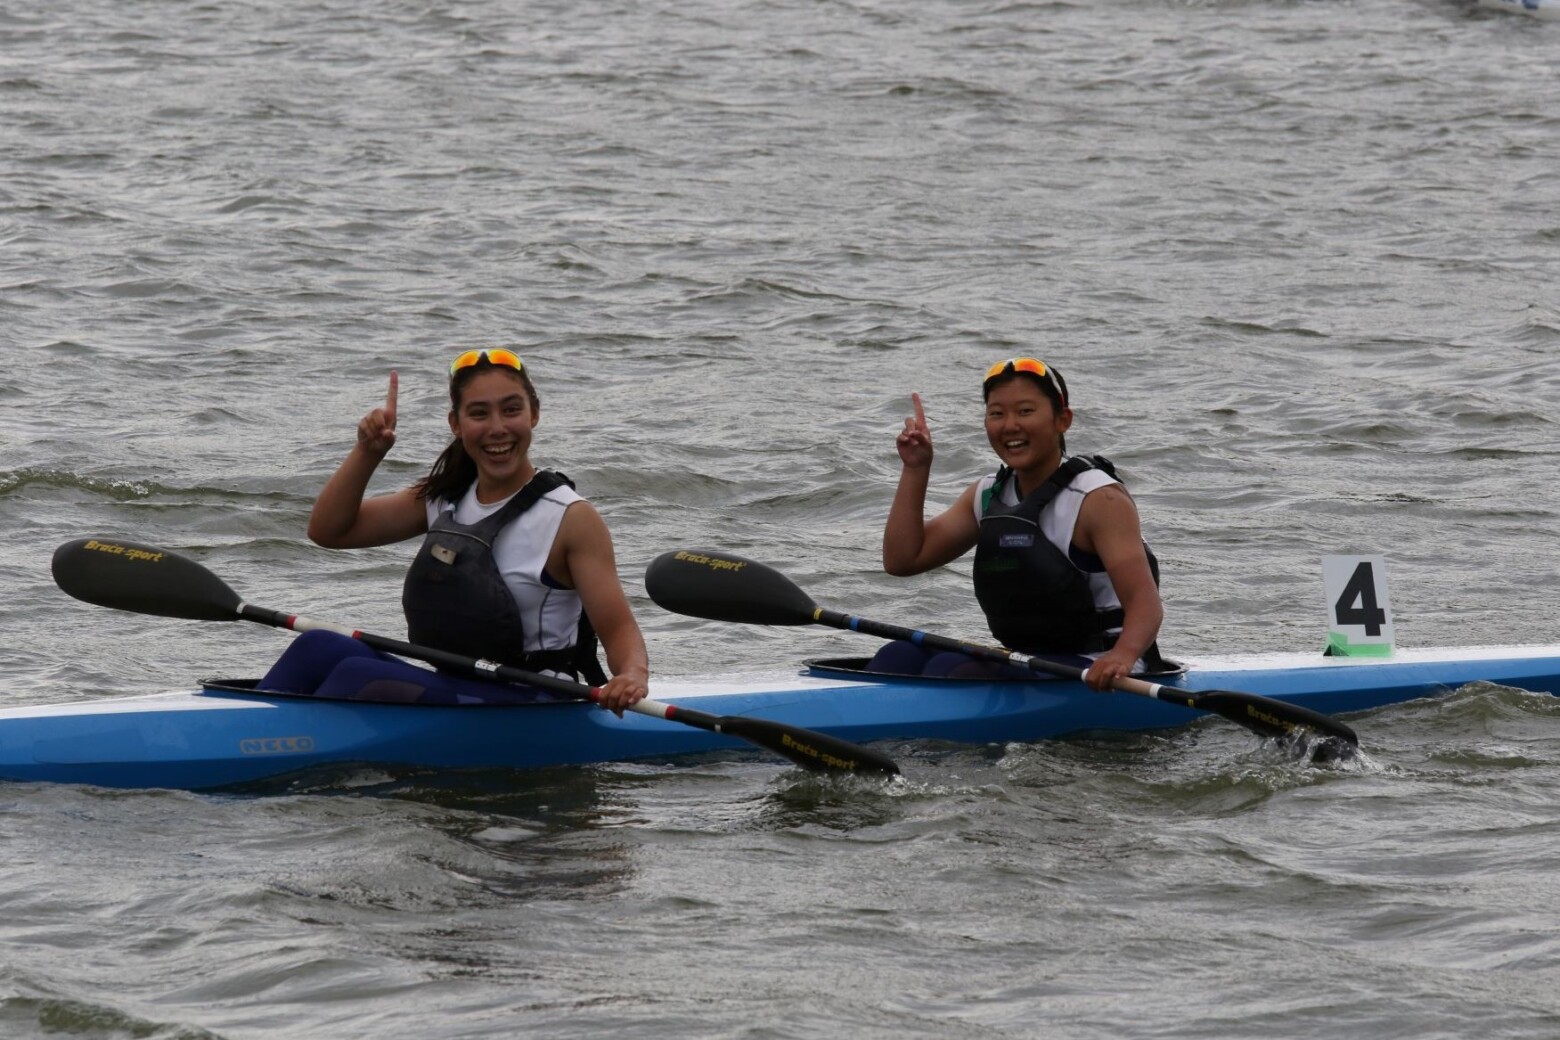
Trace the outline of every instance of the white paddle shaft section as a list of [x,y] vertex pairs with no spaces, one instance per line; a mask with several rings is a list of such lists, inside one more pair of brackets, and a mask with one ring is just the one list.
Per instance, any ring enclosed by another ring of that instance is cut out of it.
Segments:
[[1129,677],[1119,677],[1112,683],[1113,687],[1119,691],[1138,694],[1157,699],[1165,688],[1159,684]]
[[[352,638],[357,638],[359,634],[358,630],[332,623],[295,615],[288,615],[286,627],[296,632],[313,631],[328,631]],[[244,616],[246,609],[253,605],[241,601],[234,612],[240,616]]]
[[[672,705],[647,699],[643,699],[629,706],[628,710],[663,719],[670,720],[675,711]],[[593,700],[599,691],[592,689]]]
[[[1073,678],[1086,683],[1088,678],[1088,669],[1080,669],[1059,663],[1037,658],[1017,651],[1003,650],[1012,663],[1035,670],[1043,670],[1053,674]],[[1112,687],[1120,692],[1131,693],[1160,700],[1160,692],[1166,688],[1158,684],[1124,676],[1113,680]]]
[[[1112,684],[1113,688],[1120,692],[1137,694],[1155,699],[1160,699],[1160,693],[1166,688],[1159,684],[1129,677],[1123,676],[1114,680]],[[1079,675],[1079,680],[1086,682],[1089,670],[1085,669]]]

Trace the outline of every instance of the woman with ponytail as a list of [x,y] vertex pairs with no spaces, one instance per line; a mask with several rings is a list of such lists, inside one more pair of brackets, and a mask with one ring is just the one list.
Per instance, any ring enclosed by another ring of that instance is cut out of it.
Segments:
[[[327,548],[361,548],[423,537],[423,544],[409,570],[402,598],[411,642],[537,672],[545,672],[601,686],[603,706],[619,712],[649,692],[646,646],[618,579],[611,536],[600,515],[560,473],[536,468],[529,454],[540,414],[539,397],[521,358],[507,349],[468,350],[451,362],[449,424],[453,439],[423,479],[397,492],[365,498],[369,479],[395,443],[398,376],[392,371],[386,402],[359,421],[356,443],[317,498],[308,525],[309,538]],[[439,673],[376,652],[354,640],[326,632],[309,632],[296,639],[260,685],[263,689],[333,698],[452,703],[521,699],[546,700],[550,695]],[[597,638],[606,651],[610,680],[596,661]]]

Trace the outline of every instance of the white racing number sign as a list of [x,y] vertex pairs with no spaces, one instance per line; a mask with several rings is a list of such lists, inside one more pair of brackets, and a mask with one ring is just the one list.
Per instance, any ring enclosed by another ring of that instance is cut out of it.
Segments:
[[1384,657],[1392,655],[1394,641],[1390,600],[1387,587],[1385,559],[1381,556],[1330,555],[1322,558],[1324,588],[1328,608],[1327,655]]

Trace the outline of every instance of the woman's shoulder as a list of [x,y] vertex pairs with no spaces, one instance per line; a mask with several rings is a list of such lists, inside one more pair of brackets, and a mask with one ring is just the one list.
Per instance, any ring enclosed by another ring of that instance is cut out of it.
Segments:
[[611,535],[605,520],[592,504],[578,494],[574,494],[569,502],[559,503],[562,513],[555,544],[570,551],[581,549],[596,551],[604,547],[610,551]]
[[1076,475],[1070,483],[1067,489],[1086,495],[1105,487],[1114,486],[1120,486],[1120,480],[1103,471],[1098,469],[1090,469]]
[[564,482],[560,482],[541,496],[540,501],[565,508],[577,502],[586,502],[586,500],[565,477]]
[[1083,495],[1087,495],[1099,489],[1120,483],[1109,461],[1100,456],[1081,456],[1072,455],[1064,457],[1064,467],[1077,469],[1068,481],[1065,489]]

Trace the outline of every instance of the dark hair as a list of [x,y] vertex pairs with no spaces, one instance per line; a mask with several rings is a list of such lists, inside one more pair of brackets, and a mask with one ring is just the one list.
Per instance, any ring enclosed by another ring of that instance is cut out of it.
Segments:
[[[442,499],[449,502],[456,502],[478,477],[477,465],[467,452],[457,436],[443,451],[435,461],[428,475],[414,485],[416,496],[423,500]],[[515,369],[506,365],[496,365],[483,358],[474,365],[461,369],[455,373],[450,382],[451,409],[458,414],[464,389],[477,374],[493,370],[502,371],[519,380],[524,388],[533,412],[539,410],[539,397],[528,373],[523,369]]]

